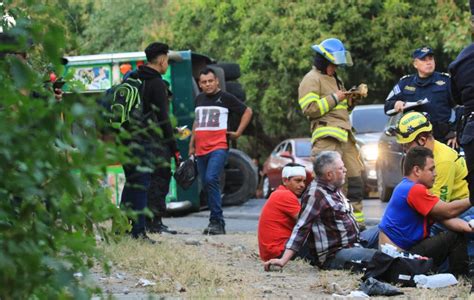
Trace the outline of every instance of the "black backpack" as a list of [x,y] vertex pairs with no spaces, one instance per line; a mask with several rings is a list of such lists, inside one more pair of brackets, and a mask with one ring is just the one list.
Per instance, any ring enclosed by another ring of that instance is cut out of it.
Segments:
[[133,122],[144,122],[146,118],[144,111],[144,99],[143,95],[145,88],[145,81],[129,76],[127,79],[107,90],[103,100],[101,101],[107,110],[108,119],[113,129],[118,129],[122,127],[127,129],[128,125]]

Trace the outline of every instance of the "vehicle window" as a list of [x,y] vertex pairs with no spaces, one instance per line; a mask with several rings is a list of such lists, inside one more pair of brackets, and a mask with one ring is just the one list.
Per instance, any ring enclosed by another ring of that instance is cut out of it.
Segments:
[[312,146],[310,140],[306,140],[308,141],[296,141],[295,144],[295,156],[300,157],[309,157],[311,156],[311,152]]
[[292,149],[292,145],[291,142],[288,142],[284,151],[286,151],[290,153],[291,154],[293,153]]
[[384,131],[387,121],[389,117],[385,114],[382,106],[371,109],[373,108],[367,109],[355,109],[352,113],[352,125],[357,133],[361,134],[362,133],[367,133],[380,132]]
[[276,147],[272,154],[275,155],[283,151],[284,148],[286,144],[286,142],[284,142],[282,143]]

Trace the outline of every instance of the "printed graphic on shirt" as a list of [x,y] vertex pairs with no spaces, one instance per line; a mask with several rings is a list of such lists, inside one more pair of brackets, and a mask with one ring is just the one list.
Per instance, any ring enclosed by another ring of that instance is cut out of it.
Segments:
[[223,107],[217,106],[200,106],[195,109],[196,121],[196,131],[202,131],[204,130],[209,131],[213,131],[227,129],[228,109]]

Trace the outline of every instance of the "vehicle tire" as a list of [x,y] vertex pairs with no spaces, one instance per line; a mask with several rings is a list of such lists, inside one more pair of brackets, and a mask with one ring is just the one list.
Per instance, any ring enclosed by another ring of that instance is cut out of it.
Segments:
[[267,200],[271,193],[271,190],[269,180],[267,176],[265,176],[263,178],[262,189],[263,197]]
[[383,175],[380,169],[377,168],[377,187],[380,199],[383,202],[389,202],[390,199],[393,191],[393,188],[391,188],[385,185],[383,178]]
[[240,101],[245,102],[246,98],[246,94],[242,86],[239,82],[226,82],[226,86],[227,92],[233,95],[240,100]]
[[258,183],[258,177],[257,168],[248,156],[248,155],[241,151],[236,149],[230,149],[228,159],[224,169],[225,175],[225,180],[222,201],[222,206],[238,205],[242,204],[249,200],[255,194]]
[[237,80],[241,75],[240,65],[236,63],[228,63],[222,62],[224,63],[219,63],[215,65],[223,69],[225,76],[225,80],[228,81],[233,80]]

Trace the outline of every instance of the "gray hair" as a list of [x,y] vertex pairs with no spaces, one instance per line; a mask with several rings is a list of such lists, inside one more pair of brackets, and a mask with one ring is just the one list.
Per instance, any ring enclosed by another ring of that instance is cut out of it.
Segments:
[[323,177],[327,167],[333,164],[337,160],[335,159],[340,159],[341,157],[339,153],[335,151],[320,151],[316,156],[313,164],[313,168],[316,175],[316,177]]

